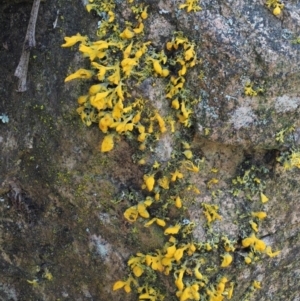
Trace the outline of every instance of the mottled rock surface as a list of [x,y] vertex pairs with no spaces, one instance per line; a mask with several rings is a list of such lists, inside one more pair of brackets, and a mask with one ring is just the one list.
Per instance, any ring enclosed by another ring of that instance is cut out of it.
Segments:
[[[64,84],[65,75],[88,64],[75,50],[61,49],[63,37],[79,33],[95,37],[98,19],[94,14],[87,14],[81,1],[56,0],[42,2],[37,23],[36,37],[37,47],[31,51],[28,79],[28,92],[16,93],[16,79],[13,75],[19,59],[32,5],[27,1],[1,1],[0,6],[0,113],[9,116],[9,122],[0,124],[0,300],[137,300],[136,296],[119,292],[112,292],[112,283],[127,276],[126,261],[132,253],[152,251],[162,246],[165,239],[160,230],[155,227],[145,229],[142,223],[130,224],[122,217],[133,196],[143,197],[140,187],[145,169],[134,163],[136,150],[129,139],[122,137],[110,154],[99,153],[99,142],[103,137],[96,126],[84,127],[76,112],[76,98],[88,88],[87,84],[79,81]],[[262,289],[255,292],[250,300],[300,300],[299,280],[300,276],[300,216],[299,189],[300,171],[296,168],[286,171],[276,160],[280,153],[298,145],[300,127],[299,122],[299,44],[291,43],[300,33],[300,2],[295,0],[287,2],[280,16],[275,17],[262,0],[244,1],[218,1],[202,0],[201,11],[188,14],[177,9],[179,1],[145,1],[149,4],[148,37],[156,47],[162,47],[173,31],[181,31],[197,43],[196,51],[202,62],[187,75],[187,86],[195,98],[201,97],[201,101],[195,108],[196,115],[193,126],[183,130],[182,136],[174,136],[168,133],[156,144],[150,162],[163,161],[170,158],[174,145],[183,139],[191,139],[193,154],[206,160],[199,174],[192,176],[201,191],[187,207],[183,215],[197,223],[193,236],[199,240],[205,239],[205,220],[200,206],[202,202],[219,204],[223,221],[212,226],[215,231],[236,237],[240,246],[243,231],[248,225],[242,221],[245,213],[261,210],[258,195],[254,195],[254,201],[249,201],[243,190],[237,198],[232,195],[232,179],[254,166],[258,169],[263,166],[268,172],[258,173],[265,186],[264,192],[270,199],[264,208],[268,213],[267,219],[262,223],[259,235],[271,247],[282,251],[276,258],[265,258],[250,266],[242,265],[244,252],[241,248],[235,255],[235,264],[225,272],[237,283],[233,300],[241,300],[254,279],[262,281]],[[164,98],[162,81],[158,79],[154,89],[151,80],[138,87],[165,116],[170,108]],[[164,289],[166,300],[176,300],[174,284],[167,277],[157,276],[158,286]],[[293,139],[284,144],[275,140],[276,132],[294,125]],[[263,92],[255,96],[246,96],[243,89],[248,82],[253,83],[253,89],[263,88]],[[217,168],[219,183],[209,190],[206,183],[214,176],[211,167]],[[125,1],[118,1],[117,17],[122,18],[128,14]]]

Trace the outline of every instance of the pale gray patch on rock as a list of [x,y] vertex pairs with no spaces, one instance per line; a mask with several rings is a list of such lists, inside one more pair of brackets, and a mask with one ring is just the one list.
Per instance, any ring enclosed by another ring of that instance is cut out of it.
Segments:
[[282,95],[284,96],[277,97],[275,101],[275,110],[279,113],[283,113],[296,110],[297,108],[300,104],[300,97],[291,97],[287,95]]
[[95,248],[98,255],[100,255],[101,258],[105,260],[110,252],[111,252],[111,245],[99,235],[100,236],[98,236],[94,234],[90,236],[90,245],[89,243],[90,248],[94,247]]
[[253,111],[251,107],[247,106],[243,106],[245,107],[240,107],[235,110],[230,120],[231,123],[233,123],[235,129],[237,129],[237,130],[244,127],[247,127],[255,121],[256,121],[257,117]]
[[[0,291],[2,292],[1,296],[7,299],[4,300],[12,300],[17,301],[18,299],[15,289],[9,285],[8,285],[4,283],[0,283]],[[5,299],[0,299],[3,300]]]
[[163,135],[158,142],[155,151],[156,155],[159,161],[167,161],[171,158],[171,154],[173,150],[172,143],[173,139],[169,136],[171,135]]

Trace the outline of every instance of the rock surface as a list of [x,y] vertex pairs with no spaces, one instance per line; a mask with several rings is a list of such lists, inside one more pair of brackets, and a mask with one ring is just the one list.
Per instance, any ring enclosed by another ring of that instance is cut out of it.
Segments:
[[[61,49],[63,37],[78,33],[94,37],[98,19],[96,15],[87,13],[81,1],[59,0],[42,2],[40,9],[36,33],[37,47],[31,51],[28,79],[28,92],[16,93],[16,80],[13,75],[19,59],[32,5],[28,1],[4,2],[0,4],[0,73],[0,113],[9,116],[9,122],[0,124],[0,300],[137,300],[134,295],[111,291],[113,283],[127,276],[126,261],[135,252],[149,252],[161,247],[165,239],[158,228],[144,228],[142,223],[128,224],[122,213],[130,206],[132,197],[145,195],[140,189],[145,169],[134,163],[136,150],[130,139],[121,138],[112,152],[105,154],[99,153],[99,142],[103,136],[96,126],[85,127],[76,114],[76,98],[88,88],[87,84],[78,81],[64,84],[65,76],[88,63],[74,50]],[[215,231],[235,237],[239,245],[248,220],[243,223],[243,214],[262,209],[257,193],[250,202],[244,190],[234,198],[232,180],[254,166],[256,174],[265,185],[264,192],[270,199],[263,209],[269,213],[258,235],[275,250],[282,250],[276,258],[265,258],[250,266],[242,265],[244,250],[240,249],[235,256],[235,264],[225,271],[237,283],[233,300],[243,300],[251,282],[256,279],[262,282],[262,288],[251,295],[251,300],[299,300],[300,254],[300,217],[299,188],[300,172],[298,168],[287,170],[276,160],[281,153],[299,145],[299,44],[291,43],[300,33],[300,5],[297,0],[286,3],[281,15],[275,17],[262,0],[244,1],[217,1],[201,0],[202,11],[188,14],[178,8],[178,1],[153,1],[149,3],[148,37],[156,47],[165,43],[172,31],[181,31],[197,43],[197,52],[202,62],[187,75],[187,85],[195,98],[201,97],[201,101],[195,107],[196,116],[192,127],[184,129],[182,136],[166,134],[157,144],[153,151],[152,163],[169,159],[176,144],[184,138],[191,140],[194,155],[206,160],[199,173],[191,178],[202,192],[186,205],[187,209],[182,215],[196,222],[194,237],[199,240],[205,239],[205,219],[200,206],[202,202],[219,204],[223,221],[212,226]],[[152,81],[142,83],[140,88],[157,108],[168,114],[169,107],[161,96],[164,92],[160,79],[155,79],[158,84],[153,88]],[[165,276],[158,276],[159,286],[164,288],[167,300],[177,300],[173,283]],[[288,141],[282,144],[274,138],[276,133],[292,126],[296,127]],[[253,83],[253,89],[264,89],[256,96],[246,96],[244,89],[248,82]],[[125,17],[128,12],[124,1],[118,1],[117,17]],[[207,182],[218,176],[218,183],[210,189]],[[219,169],[216,176],[210,171],[213,167]]]

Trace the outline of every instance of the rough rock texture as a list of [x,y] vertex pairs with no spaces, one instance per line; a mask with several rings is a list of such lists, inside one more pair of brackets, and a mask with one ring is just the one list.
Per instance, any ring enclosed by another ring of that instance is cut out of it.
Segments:
[[[264,1],[227,1],[223,3],[216,1],[202,1],[203,11],[199,12],[195,16],[187,18],[180,18],[180,30],[193,29],[199,36],[199,43],[203,60],[204,82],[197,85],[195,80],[194,89],[199,91],[202,99],[197,111],[200,134],[203,128],[212,128],[212,134],[209,139],[227,144],[240,144],[245,147],[257,147],[272,148],[276,147],[274,136],[277,130],[292,123],[298,128],[299,103],[297,95],[299,94],[299,71],[297,66],[299,59],[299,46],[290,42],[298,36],[300,27],[300,4],[296,0],[287,3],[282,15],[275,17],[266,6]],[[245,97],[244,88],[247,82],[251,82],[258,87],[262,87],[266,91],[255,97]]]
[[[78,33],[94,36],[97,25],[97,16],[85,12],[82,1],[56,0],[43,2],[40,8],[36,33],[37,47],[31,53],[28,78],[28,92],[16,93],[16,80],[13,75],[19,59],[32,4],[27,1],[1,1],[0,6],[0,114],[7,114],[10,122],[0,125],[0,300],[136,300],[136,296],[110,290],[114,281],[127,277],[126,261],[131,254],[160,248],[165,238],[156,227],[145,229],[141,223],[131,225],[122,217],[133,195],[139,195],[144,169],[134,163],[135,147],[122,137],[110,154],[101,154],[98,149],[102,135],[96,127],[86,128],[76,114],[76,98],[87,88],[87,84],[78,81],[65,85],[64,77],[86,63],[77,52],[60,48],[64,37]],[[243,225],[241,216],[247,212],[261,209],[257,202],[248,200],[243,192],[237,197],[232,196],[231,180],[253,166],[266,168],[268,173],[258,173],[267,186],[264,191],[270,200],[265,206],[268,216],[261,226],[260,237],[273,248],[282,250],[278,258],[265,258],[254,265],[242,265],[243,249],[236,254],[235,264],[227,270],[228,275],[235,275],[236,288],[233,300],[241,300],[253,279],[262,280],[262,288],[252,296],[252,300],[286,300],[295,301],[300,299],[299,282],[300,275],[299,188],[300,172],[298,168],[287,171],[276,161],[280,150],[287,150],[291,144],[281,145],[275,138],[276,131],[295,125],[294,137],[296,146],[299,138],[299,45],[290,42],[300,34],[300,1],[288,1],[280,17],[275,17],[262,1],[218,1],[202,0],[202,11],[188,14],[177,9],[178,1],[148,1],[150,16],[148,22],[149,37],[156,46],[163,45],[172,31],[182,31],[197,42],[197,53],[203,62],[188,74],[188,86],[197,99],[200,95],[201,101],[195,109],[196,115],[194,126],[183,131],[183,136],[177,137],[167,134],[155,147],[152,160],[164,161],[171,156],[172,148],[182,137],[191,139],[194,154],[207,160],[199,174],[193,177],[202,193],[187,205],[186,217],[197,222],[193,235],[200,240],[205,238],[203,227],[205,220],[199,205],[202,201],[219,204],[223,221],[213,227],[218,233],[226,233],[241,240]],[[157,108],[162,109],[167,114],[168,108],[160,97],[160,80],[154,89],[146,80],[140,87]],[[157,282],[165,288],[166,300],[176,300],[173,282],[160,275]],[[215,199],[206,184],[215,175],[210,172],[212,167],[218,168],[219,183],[212,189],[218,194]],[[255,97],[244,96],[244,87],[251,80],[254,89],[261,86],[265,91]],[[118,17],[126,16],[126,3],[119,1]],[[52,280],[46,277],[50,271]]]

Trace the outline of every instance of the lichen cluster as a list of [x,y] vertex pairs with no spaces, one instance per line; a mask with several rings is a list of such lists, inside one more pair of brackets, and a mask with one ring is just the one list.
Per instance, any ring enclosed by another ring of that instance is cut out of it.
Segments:
[[280,2],[282,1],[277,0],[267,0],[266,3],[266,4],[268,8],[272,8],[273,9],[272,12],[275,16],[277,16],[281,14],[283,7],[284,9],[284,4]]
[[277,161],[282,164],[285,170],[289,170],[295,168],[300,168],[300,150],[295,140],[294,131],[295,133],[295,126],[292,125],[284,128],[277,132],[275,136],[275,140],[281,145],[288,146],[288,149],[280,152],[280,154],[277,158]]
[[[105,18],[100,23],[97,33],[99,40],[92,42],[85,36],[78,34],[71,37],[65,37],[65,42],[61,47],[70,47],[79,42],[79,50],[84,57],[89,57],[91,69],[80,69],[68,76],[64,82],[76,79],[90,79],[96,83],[92,84],[87,94],[80,96],[77,101],[80,106],[77,110],[83,122],[88,126],[97,122],[100,130],[106,135],[100,147],[102,152],[107,152],[112,150],[114,146],[114,141],[118,135],[134,135],[140,144],[140,150],[145,150],[149,141],[159,139],[160,135],[168,131],[175,132],[176,124],[173,116],[164,117],[156,110],[145,110],[146,100],[141,97],[132,97],[130,86],[138,84],[147,78],[154,77],[166,78],[166,98],[170,99],[172,107],[177,111],[177,120],[188,127],[191,123],[192,106],[198,100],[188,100],[187,91],[184,87],[186,81],[185,77],[187,70],[195,66],[198,62],[194,43],[177,31],[171,40],[165,44],[165,49],[158,50],[151,46],[151,41],[146,41],[144,37],[144,24],[148,16],[147,11],[148,7],[143,4],[136,5],[131,7],[132,14],[135,21],[122,24],[116,20],[114,11],[115,5],[112,1],[104,1],[99,4],[95,2],[87,5],[88,11],[93,10]],[[170,73],[170,68],[178,70]]]
[[[90,80],[92,84],[87,93],[78,98],[79,107],[77,111],[86,126],[97,123],[104,136],[99,149],[103,152],[111,151],[117,138],[124,136],[134,143],[138,143],[137,163],[143,167],[144,171],[142,188],[145,199],[132,199],[132,204],[124,213],[124,218],[130,223],[143,222],[145,227],[159,227],[166,238],[165,244],[159,249],[144,254],[140,252],[130,257],[127,263],[130,271],[126,279],[116,281],[112,290],[124,289],[127,294],[133,290],[137,295],[139,300],[163,300],[165,295],[163,289],[157,285],[157,274],[168,276],[175,287],[178,300],[200,300],[215,301],[230,300],[234,293],[235,277],[229,273],[232,265],[245,266],[254,263],[265,255],[272,257],[278,255],[279,251],[273,252],[258,235],[260,222],[267,216],[263,206],[269,200],[264,193],[265,185],[256,174],[264,172],[256,168],[250,170],[233,180],[233,198],[241,190],[251,192],[251,196],[260,195],[259,211],[247,212],[248,225],[241,238],[241,242],[225,233],[220,234],[213,231],[213,224],[222,222],[219,205],[215,204],[202,203],[203,215],[206,219],[206,241],[196,241],[193,237],[194,222],[184,218],[186,207],[200,192],[193,175],[198,174],[205,163],[203,159],[196,155],[190,143],[181,140],[173,151],[169,160],[153,163],[151,150],[159,139],[165,135],[180,136],[182,129],[191,127],[193,121],[194,105],[201,100],[198,96],[192,97],[186,86],[188,71],[201,62],[197,57],[197,44],[180,32],[175,32],[159,50],[146,40],[144,33],[151,9],[147,5],[128,0],[131,11],[130,21],[120,22],[116,16],[114,0],[91,0],[86,6],[88,11],[95,11],[101,18],[97,32],[99,39],[94,42],[79,34],[66,38],[63,47],[70,47],[79,42],[79,51],[90,60],[90,69],[80,69],[68,76],[66,82],[77,78]],[[165,85],[164,99],[173,111],[166,117],[146,99],[134,92],[130,87],[138,85],[148,78],[160,78]],[[187,13],[201,11],[197,0],[187,0],[177,7]],[[213,188],[219,183],[217,168],[210,170],[214,175],[205,185],[215,199],[216,193]],[[253,96],[256,92],[251,85],[245,88],[245,94]],[[170,211],[178,211],[179,220],[170,217]],[[252,291],[260,288],[260,283],[256,281],[251,285]],[[238,254],[237,249],[244,249],[243,256]]]

